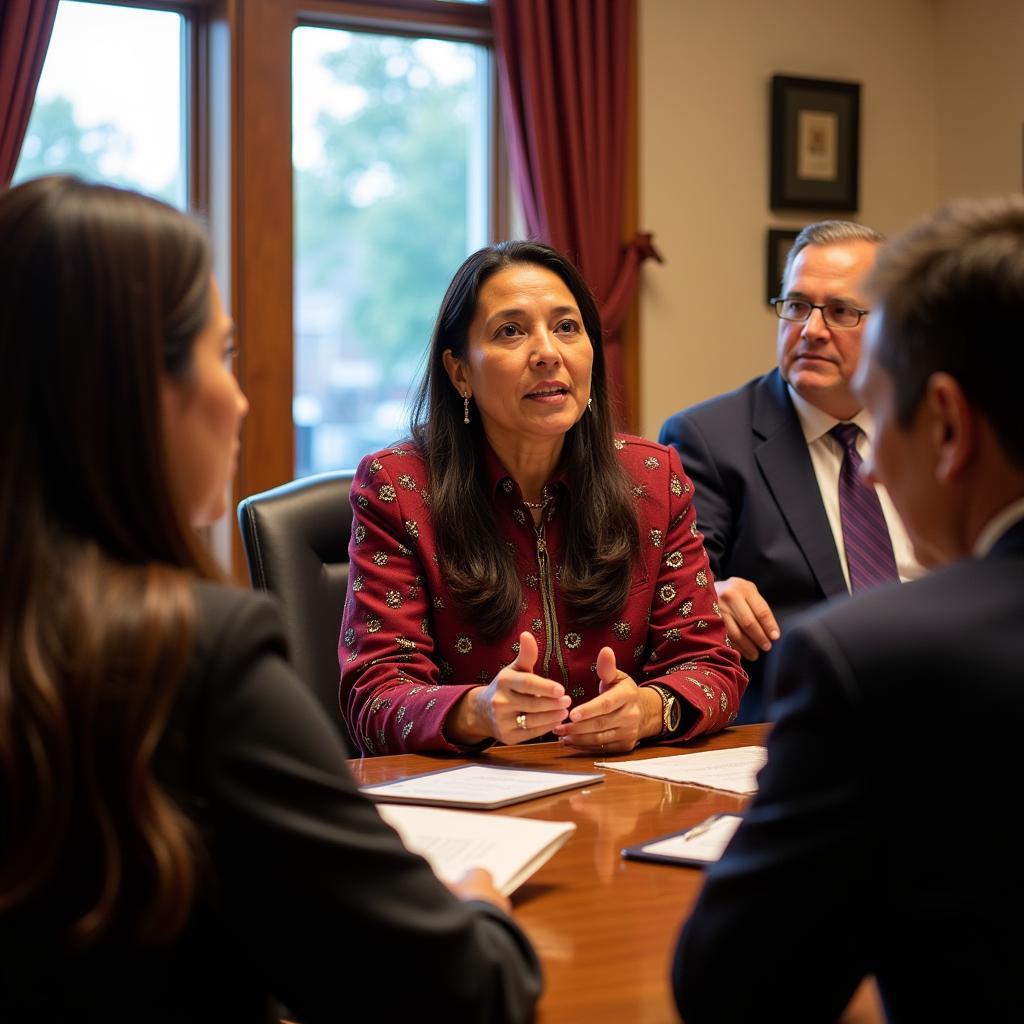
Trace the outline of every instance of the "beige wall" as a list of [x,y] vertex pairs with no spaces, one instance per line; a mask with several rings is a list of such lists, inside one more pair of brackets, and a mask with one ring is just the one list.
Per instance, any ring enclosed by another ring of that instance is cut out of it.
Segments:
[[937,6],[938,38],[938,183],[940,198],[1001,193],[1022,190],[1024,131],[1024,2],[1020,0],[942,0]]
[[[639,0],[641,227],[653,231],[666,263],[646,265],[642,287],[641,432],[654,437],[665,417],[684,406],[737,386],[774,363],[775,318],[763,301],[766,233],[769,226],[798,227],[817,216],[774,215],[768,207],[769,85],[772,73],[855,80],[862,83],[861,208],[857,218],[888,233],[904,227],[939,199],[938,136],[939,53],[946,64],[973,3],[951,3],[941,17],[935,0],[704,0]],[[1015,67],[1020,67],[1021,32],[1001,42],[1007,64],[1016,45]],[[974,185],[972,160],[954,168],[946,176]],[[974,115],[964,96],[962,119],[969,122]],[[1018,115],[1016,169],[1020,167]],[[1000,8],[1024,7],[1008,0]],[[963,63],[965,78],[975,70]]]

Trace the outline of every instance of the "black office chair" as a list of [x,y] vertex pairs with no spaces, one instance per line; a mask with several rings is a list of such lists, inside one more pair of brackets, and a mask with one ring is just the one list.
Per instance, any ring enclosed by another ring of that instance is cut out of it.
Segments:
[[243,499],[238,506],[238,520],[253,587],[274,593],[281,603],[293,664],[300,677],[310,685],[339,729],[349,749],[354,750],[338,706],[339,668],[337,650],[348,577],[348,544],[353,520],[349,496],[353,472],[335,472],[304,478]]

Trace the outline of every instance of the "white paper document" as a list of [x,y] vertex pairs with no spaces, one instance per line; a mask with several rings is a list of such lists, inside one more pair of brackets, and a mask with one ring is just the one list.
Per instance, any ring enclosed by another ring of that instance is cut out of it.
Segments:
[[561,847],[577,828],[573,822],[554,822],[535,819],[407,805],[378,805],[381,816],[397,831],[408,848],[424,857],[441,880],[456,881],[470,868],[486,868],[491,874],[496,888],[505,895],[511,894]]
[[386,783],[362,786],[361,791],[375,800],[404,802],[438,806],[469,807],[484,809],[501,807],[549,794],[602,782],[604,777],[599,773],[572,773],[531,769],[520,769],[494,765],[470,764],[416,775]]
[[683,832],[665,836],[623,851],[625,856],[640,859],[698,865],[712,863],[719,859],[742,821],[739,815],[724,814],[714,816]]
[[766,748],[762,746],[748,746],[739,748],[705,751],[630,761],[596,762],[595,766],[668,781],[696,785],[745,795],[757,792],[756,776],[767,760]]

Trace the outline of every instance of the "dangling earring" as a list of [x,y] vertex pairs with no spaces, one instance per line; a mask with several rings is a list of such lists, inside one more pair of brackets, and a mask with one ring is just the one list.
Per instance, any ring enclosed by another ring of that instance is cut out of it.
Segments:
[[587,404],[588,406],[588,411],[592,411],[592,404],[593,400],[592,397],[590,397]]
[[464,415],[463,422],[466,426],[470,423],[469,408],[469,397],[467,392],[463,390],[464,408]]

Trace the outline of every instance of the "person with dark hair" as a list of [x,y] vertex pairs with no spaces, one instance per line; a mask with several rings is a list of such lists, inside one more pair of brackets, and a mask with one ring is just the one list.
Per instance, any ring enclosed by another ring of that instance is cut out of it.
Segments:
[[[472,873],[449,891],[383,821],[355,786],[335,727],[288,665],[279,613],[268,598],[227,587],[192,530],[222,515],[247,404],[231,373],[232,327],[212,277],[209,245],[199,224],[155,199],[62,176],[31,181],[0,195],[0,624],[0,1020],[269,1021],[279,1000],[307,1022],[336,1020],[351,1007],[355,988],[372,993],[382,1019],[412,1019],[428,1000],[459,1020],[528,1020],[541,987],[537,959],[484,872]],[[398,963],[404,984],[391,984]]]
[[366,754],[432,750],[467,751],[495,741],[512,744],[551,734],[566,745],[594,752],[627,752],[644,739],[681,740],[723,728],[735,715],[746,679],[727,643],[691,502],[692,488],[674,451],[648,441],[613,434],[598,309],[578,270],[560,253],[538,242],[516,241],[478,250],[459,267],[442,301],[414,414],[411,441],[363,459],[351,492],[354,512],[349,587],[340,642],[341,704],[352,736]]
[[1024,901],[1015,836],[1024,824],[1020,801],[1024,770],[1014,738],[1024,726],[1024,633],[1024,425],[1018,393],[1024,370],[1019,328],[1024,319],[1024,197],[1003,199],[954,203],[882,248],[867,290],[876,300],[854,386],[874,418],[876,432],[867,474],[885,484],[906,525],[918,558],[936,571],[902,586],[883,587],[806,617],[781,643],[773,671],[775,725],[756,797],[722,859],[712,867],[678,946],[673,972],[677,1003],[688,1024],[751,1019],[836,1020],[865,975],[874,975],[889,1021],[1011,1020],[1019,1011],[1019,966],[1024,955],[1020,924]]
[[827,220],[808,225],[799,233],[786,259],[780,296],[773,303],[778,320],[777,368],[734,391],[708,400],[672,416],[663,426],[659,440],[677,448],[694,483],[698,523],[704,537],[728,634],[743,657],[750,680],[737,720],[740,724],[765,720],[767,707],[763,681],[774,643],[797,615],[818,602],[860,591],[883,580],[908,579],[920,573],[905,533],[885,490],[861,484],[856,471],[869,452],[874,425],[849,384],[859,359],[862,332],[871,315],[861,284],[885,236],[868,227],[851,221]]

